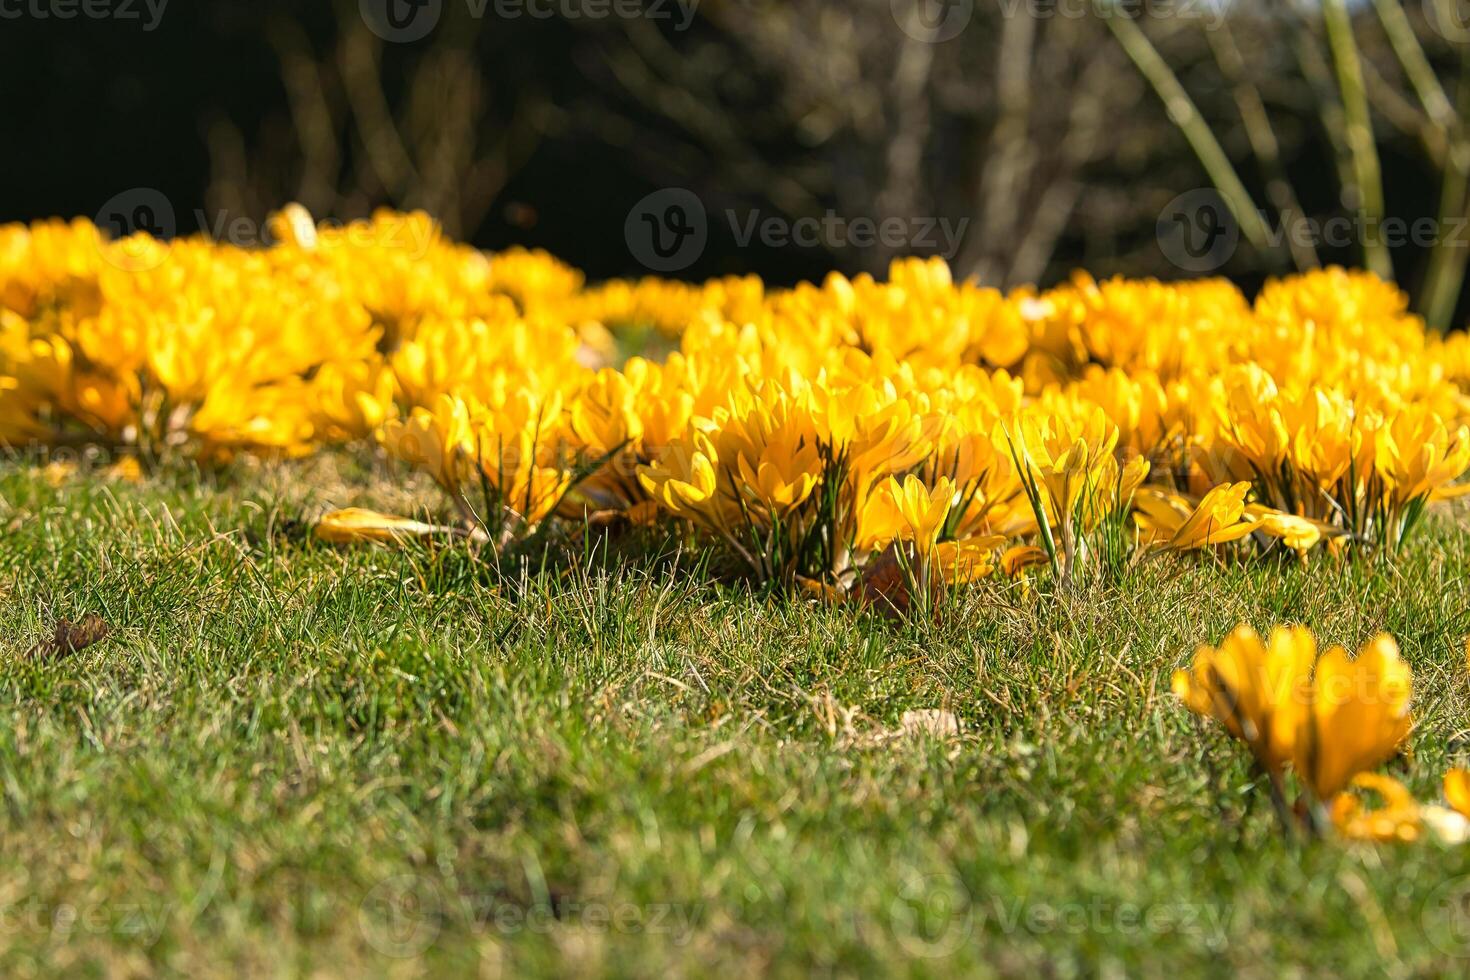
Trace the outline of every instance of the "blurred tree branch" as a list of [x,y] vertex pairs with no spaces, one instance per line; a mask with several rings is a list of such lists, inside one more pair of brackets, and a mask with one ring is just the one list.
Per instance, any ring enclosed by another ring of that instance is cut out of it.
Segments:
[[[1327,261],[1361,261],[1388,275],[1389,249],[1376,232],[1358,234],[1355,256],[1294,231],[1348,210],[1369,226],[1414,204],[1399,200],[1420,187],[1384,186],[1383,159],[1432,177],[1441,230],[1470,212],[1470,141],[1465,126],[1468,44],[1453,37],[1453,0],[1433,0],[1417,13],[1392,0],[1351,7],[1343,0],[1233,0],[1224,6],[1155,8],[1082,0],[1076,10],[1034,0],[977,0],[965,24],[938,24],[934,0],[702,0],[689,22],[657,16],[651,0],[638,16],[594,17],[572,0],[560,20],[508,19],[447,2],[439,28],[419,44],[385,44],[367,29],[353,0],[335,0],[332,17],[311,22],[285,4],[264,20],[263,39],[277,60],[287,113],[284,124],[247,132],[222,115],[205,128],[214,171],[208,199],[219,212],[259,214],[293,197],[319,213],[351,218],[381,204],[430,210],[455,236],[475,236],[542,142],[603,141],[626,163],[625,183],[693,188],[711,205],[762,217],[937,220],[968,228],[949,256],[958,274],[1002,286],[1059,279],[1072,268],[1177,276],[1160,249],[1155,229],[1165,202],[1205,183],[1221,191],[1246,240],[1223,271],[1255,277]],[[1466,273],[1467,243],[1441,238],[1428,247],[1400,245],[1421,312],[1437,326],[1453,318]],[[822,240],[826,265],[879,273],[895,254],[927,248]]]

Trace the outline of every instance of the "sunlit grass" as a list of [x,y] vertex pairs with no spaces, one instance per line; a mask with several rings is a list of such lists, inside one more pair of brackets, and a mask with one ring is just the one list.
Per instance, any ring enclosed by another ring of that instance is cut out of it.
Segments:
[[[1169,673],[1238,623],[1301,622],[1351,649],[1380,628],[1396,636],[1414,672],[1417,725],[1407,755],[1386,768],[1430,800],[1446,767],[1465,753],[1468,536],[1449,516],[1437,516],[1394,564],[1162,558],[1052,599],[1046,582],[977,585],[927,624],[753,594],[661,533],[566,543],[534,569],[490,571],[462,547],[334,548],[311,540],[304,523],[330,505],[360,504],[409,513],[436,496],[395,480],[368,481],[358,462],[334,456],[308,464],[134,484],[73,478],[53,487],[33,469],[0,470],[0,713],[0,971],[196,972],[207,967],[346,975],[475,969],[490,973],[706,973],[716,970],[1036,974],[1183,971],[1453,971],[1470,949],[1455,901],[1470,890],[1470,850],[1427,843],[1404,847],[1285,843],[1242,754],[1217,729],[1199,725],[1169,695]],[[52,664],[23,657],[61,619],[92,613],[113,627],[109,640]],[[953,711],[963,730],[954,740],[905,732],[905,711]]]

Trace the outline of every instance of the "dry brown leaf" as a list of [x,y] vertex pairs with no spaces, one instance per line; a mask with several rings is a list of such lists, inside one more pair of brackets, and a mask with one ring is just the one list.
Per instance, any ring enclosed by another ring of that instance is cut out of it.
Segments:
[[953,713],[943,709],[918,709],[904,712],[897,726],[890,728],[880,726],[866,729],[860,732],[849,730],[842,741],[844,745],[858,749],[893,748],[911,744],[915,739],[932,738],[954,744],[950,753],[959,751],[959,742],[963,733],[959,718]]
[[842,589],[805,576],[797,575],[795,579],[797,585],[806,596],[826,603],[830,605],[839,605],[848,598],[848,594]]
[[864,571],[854,591],[861,603],[878,607],[882,611],[901,615],[907,612],[911,603],[911,598],[897,552],[891,544],[873,560]]
[[27,658],[51,662],[61,660],[102,641],[110,635],[111,630],[101,617],[95,614],[89,614],[78,623],[73,623],[65,619],[58,620],[52,637],[33,646],[26,653]]

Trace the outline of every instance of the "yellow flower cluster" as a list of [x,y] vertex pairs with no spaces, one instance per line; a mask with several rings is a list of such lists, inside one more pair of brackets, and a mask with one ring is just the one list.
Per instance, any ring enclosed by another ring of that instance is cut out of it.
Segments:
[[[1268,777],[1279,817],[1288,829],[1300,819],[1316,831],[1329,824],[1344,838],[1377,841],[1415,841],[1429,833],[1449,843],[1470,841],[1470,771],[1455,768],[1445,774],[1442,787],[1449,806],[1419,803],[1400,781],[1372,770],[1399,752],[1411,729],[1411,671],[1391,637],[1383,633],[1368,641],[1353,658],[1340,646],[1319,655],[1316,636],[1301,626],[1276,626],[1265,640],[1248,625],[1241,624],[1216,647],[1200,645],[1188,670],[1175,671],[1172,685],[1174,693],[1192,713],[1219,721],[1230,735],[1246,743],[1260,771]],[[1287,806],[1287,784],[1292,774],[1302,790],[1293,808]],[[1378,807],[1365,807],[1362,792],[1378,797]]]
[[[387,213],[340,227],[320,225],[294,204],[271,219],[272,245],[248,250],[198,239],[109,241],[86,221],[0,227],[0,445],[96,443],[146,454],[169,450],[215,460],[243,452],[297,455],[331,443],[376,438],[389,454],[430,472],[464,514],[503,537],[550,519],[678,517],[723,544],[763,581],[811,580],[846,594],[882,561],[897,562],[915,589],[1033,564],[1040,553],[1062,579],[1098,562],[1190,549],[1397,547],[1431,502],[1452,494],[1470,463],[1470,341],[1429,335],[1395,288],[1367,274],[1330,269],[1269,284],[1253,303],[1223,279],[1182,284],[1078,277],[1056,289],[1004,292],[954,280],[942,260],[899,259],[884,282],[865,275],[771,290],[753,276],[690,284],[651,279],[594,284],[545,253],[517,249],[491,255],[445,240],[427,215]],[[668,356],[626,349],[656,335]]]
[[1201,645],[1189,670],[1175,672],[1173,690],[1193,713],[1217,718],[1233,736],[1245,741],[1264,770],[1277,778],[1289,764],[1317,800],[1333,800],[1359,773],[1372,769],[1392,755],[1409,731],[1410,671],[1391,636],[1381,635],[1368,642],[1353,659],[1339,646],[1318,657],[1316,637],[1303,627],[1277,627],[1265,641],[1250,627],[1242,624],[1216,648]]

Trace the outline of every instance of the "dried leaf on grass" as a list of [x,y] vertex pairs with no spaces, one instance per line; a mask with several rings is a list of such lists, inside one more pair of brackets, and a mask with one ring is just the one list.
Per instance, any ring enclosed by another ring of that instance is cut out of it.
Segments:
[[902,615],[908,613],[912,600],[896,548],[890,545],[866,568],[854,591],[860,602],[888,613]]
[[900,733],[907,735],[925,735],[943,739],[957,738],[961,731],[958,717],[954,713],[940,709],[920,709],[903,712],[900,723]]
[[[857,748],[876,748],[906,745],[922,739],[930,738],[949,743],[958,743],[963,733],[959,718],[952,712],[942,709],[920,709],[903,712],[898,725],[892,728],[878,727],[867,729],[861,732],[850,732],[843,744]],[[960,750],[956,744],[951,750],[951,754]]]
[[111,633],[110,627],[97,614],[89,614],[76,624],[63,618],[57,621],[53,636],[34,645],[25,654],[25,658],[50,662],[63,659],[106,639]]

